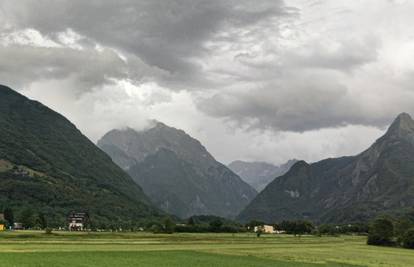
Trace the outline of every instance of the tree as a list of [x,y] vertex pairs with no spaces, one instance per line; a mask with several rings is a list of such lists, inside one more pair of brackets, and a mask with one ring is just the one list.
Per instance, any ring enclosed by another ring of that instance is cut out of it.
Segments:
[[263,232],[263,230],[262,226],[256,226],[258,227],[256,231],[256,234],[258,238],[260,237]]
[[9,226],[13,226],[14,222],[14,216],[13,212],[11,208],[6,208],[3,213],[4,213],[4,217],[7,222]]
[[223,223],[220,219],[216,219],[212,221],[209,224],[210,231],[215,232],[219,232],[221,227],[222,227]]
[[339,233],[339,229],[333,225],[325,224],[319,226],[319,233],[321,234],[334,235],[338,235]]
[[405,233],[402,238],[403,247],[407,248],[414,249],[414,228],[409,228]]
[[20,220],[23,225],[23,227],[27,228],[31,228],[34,226],[35,222],[34,214],[32,210],[29,208],[25,208],[20,215]]
[[394,235],[394,227],[392,221],[386,218],[379,218],[375,220],[374,220],[370,227],[369,232],[367,243],[367,244],[372,245],[391,245],[392,243],[392,239]]
[[39,212],[37,217],[36,220],[36,225],[40,227],[42,229],[46,229],[48,225],[47,222],[46,218],[42,212]]
[[254,227],[259,226],[263,226],[266,224],[263,221],[253,220],[249,222],[246,226],[250,228],[254,229]]
[[410,208],[409,210],[405,215],[408,220],[412,222],[414,222],[414,208]]
[[308,221],[297,221],[295,222],[294,223],[294,235],[300,235],[298,236],[305,234],[310,234],[314,228],[314,227],[312,223]]
[[194,218],[192,217],[191,216],[188,220],[187,224],[193,226],[196,224]]
[[279,225],[281,230],[282,230],[289,234],[293,234],[295,230],[295,223],[292,221],[282,221]]
[[406,218],[402,218],[398,220],[397,220],[394,227],[394,231],[396,238],[397,236],[398,243],[402,244],[401,243],[403,238],[408,229],[412,228],[414,225]]
[[300,220],[296,221],[282,221],[279,226],[281,230],[283,230],[290,234],[298,235],[307,234],[311,233],[314,228],[313,224],[311,222]]
[[157,224],[152,224],[154,225],[151,225],[149,229],[150,229],[151,232],[155,233],[159,233],[163,230],[162,229],[161,225]]
[[172,234],[174,231],[175,225],[173,221],[168,217],[166,217],[163,222],[163,229],[165,233]]

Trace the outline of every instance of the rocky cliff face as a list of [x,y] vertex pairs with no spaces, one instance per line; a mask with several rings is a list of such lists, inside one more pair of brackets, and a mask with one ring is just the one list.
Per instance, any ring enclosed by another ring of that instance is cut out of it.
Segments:
[[237,215],[253,198],[257,194],[255,190],[243,181],[227,167],[216,161],[199,141],[187,135],[184,131],[169,127],[161,123],[156,123],[152,128],[139,132],[132,129],[114,130],[106,134],[97,144],[110,155],[115,162],[130,174],[133,178],[144,190],[155,204],[165,211],[181,217],[187,217],[199,214],[206,214],[230,217]]
[[245,182],[249,184],[259,192],[263,190],[268,184],[276,178],[286,173],[290,168],[298,160],[290,160],[283,164],[278,166],[264,162],[256,162],[234,161],[227,166],[234,172],[242,178]]
[[301,162],[296,163],[288,172],[268,185],[239,216],[239,220],[246,221],[252,219],[259,219],[271,222],[287,219],[308,219],[318,222],[347,222],[367,220],[381,213],[391,213],[400,212],[409,207],[414,205],[414,122],[408,114],[403,113],[398,116],[389,128],[385,135],[380,138],[368,149],[357,156],[328,159],[312,164]]

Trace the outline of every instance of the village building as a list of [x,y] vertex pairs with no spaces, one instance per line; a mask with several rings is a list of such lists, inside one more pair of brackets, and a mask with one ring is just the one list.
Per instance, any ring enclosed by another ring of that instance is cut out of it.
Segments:
[[4,231],[6,228],[5,222],[5,218],[3,213],[0,213],[0,231]]
[[72,211],[68,216],[68,223],[69,223],[68,227],[69,231],[81,231],[85,230],[87,223],[88,225],[89,220],[89,216],[87,212],[78,212]]
[[0,231],[2,231],[6,230],[6,225],[3,223],[5,222],[4,218],[4,214],[2,213],[0,213]]
[[13,225],[13,229],[16,230],[23,230],[24,228],[23,229],[23,224],[18,222],[15,222]]
[[14,166],[13,169],[13,173],[14,175],[25,176],[30,176],[30,172],[26,169],[24,167],[18,166]]
[[278,232],[276,231],[274,226],[268,225],[262,225],[258,226],[255,226],[254,228],[254,232],[260,232],[262,233],[273,234]]

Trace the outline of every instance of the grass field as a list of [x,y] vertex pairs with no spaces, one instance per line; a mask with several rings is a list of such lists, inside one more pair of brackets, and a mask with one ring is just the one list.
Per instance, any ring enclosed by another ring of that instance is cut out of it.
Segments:
[[298,237],[283,235],[265,235],[259,238],[252,234],[179,234],[165,235],[145,233],[78,233],[58,232],[49,236],[41,232],[26,231],[0,233],[0,267],[25,266],[125,266],[166,266],[170,267],[181,266],[201,267],[214,266],[260,266],[301,267],[315,267],[332,266],[336,267],[369,266],[410,267],[414,266],[414,250],[395,248],[374,247],[365,245],[365,237],[350,236],[334,237],[316,237],[312,236]]

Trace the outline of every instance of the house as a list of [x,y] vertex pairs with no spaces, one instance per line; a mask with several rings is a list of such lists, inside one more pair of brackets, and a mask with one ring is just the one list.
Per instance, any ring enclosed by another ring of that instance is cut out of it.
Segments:
[[5,218],[3,213],[0,213],[0,231],[4,231],[6,228],[5,222]]
[[23,230],[24,228],[23,229],[23,224],[21,223],[15,222],[13,225],[13,229],[16,230]]
[[277,232],[274,227],[275,226],[267,225],[263,225],[259,226],[255,226],[254,228],[254,232],[259,232],[272,234]]
[[69,213],[68,218],[68,223],[69,223],[68,227],[69,231],[83,231],[88,223],[89,221],[89,216],[87,212],[77,212],[73,211]]
[[23,176],[30,176],[30,172],[26,169],[23,167],[18,166],[14,166],[13,169],[13,173],[14,175]]

